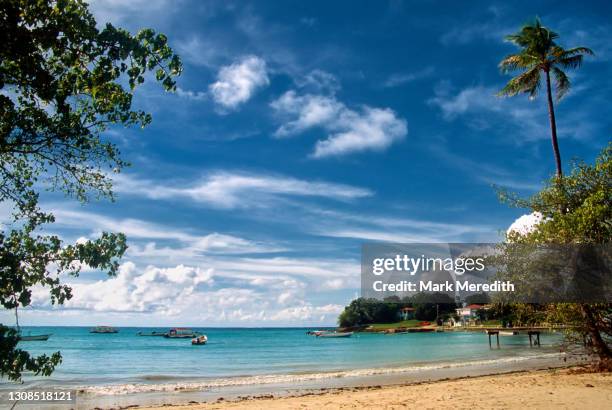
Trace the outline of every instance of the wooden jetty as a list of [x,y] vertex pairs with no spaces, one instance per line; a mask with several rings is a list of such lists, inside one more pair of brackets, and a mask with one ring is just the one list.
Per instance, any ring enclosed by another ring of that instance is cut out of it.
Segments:
[[521,331],[527,333],[529,340],[530,347],[541,346],[540,339],[541,328],[492,328],[484,330],[487,335],[489,340],[489,345],[492,349],[492,336],[496,336],[496,340],[497,348],[500,348],[500,343],[499,339],[500,333],[505,336],[520,335]]

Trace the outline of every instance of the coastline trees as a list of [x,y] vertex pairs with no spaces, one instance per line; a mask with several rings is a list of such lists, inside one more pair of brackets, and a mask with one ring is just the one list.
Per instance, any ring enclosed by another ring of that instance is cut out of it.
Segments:
[[[169,46],[166,36],[145,28],[134,35],[109,23],[100,29],[83,0],[5,0],[0,3],[0,186],[0,200],[13,209],[12,219],[0,223],[0,304],[7,309],[17,309],[31,304],[32,288],[38,286],[49,288],[51,302],[60,304],[72,297],[71,288],[60,280],[65,275],[78,275],[82,266],[88,266],[115,275],[119,260],[127,248],[124,234],[103,232],[98,239],[66,244],[60,237],[42,233],[45,226],[54,222],[54,215],[39,206],[39,195],[42,190],[58,191],[81,202],[101,198],[113,198],[111,174],[120,172],[127,165],[116,146],[102,135],[109,125],[145,126],[152,120],[149,114],[132,108],[133,93],[139,84],[144,83],[146,72],[153,72],[166,91],[174,91],[175,77],[181,74],[182,63]],[[48,376],[62,359],[59,352],[49,356],[32,357],[26,352],[17,348],[18,334],[13,329],[0,325],[0,374],[19,381],[24,370]]]
[[[611,183],[611,145],[604,149],[593,167],[583,163],[575,165],[571,175],[564,178],[560,151],[557,138],[557,131],[551,84],[551,75],[555,78],[556,100],[560,100],[570,89],[570,80],[563,70],[580,68],[585,55],[594,55],[593,51],[586,47],[563,48],[556,43],[558,34],[546,27],[536,18],[534,22],[527,24],[517,33],[505,38],[521,48],[520,52],[508,56],[501,61],[499,65],[503,73],[521,70],[521,74],[511,79],[497,95],[502,96],[512,96],[525,92],[534,99],[541,87],[541,75],[544,74],[546,87],[548,110],[556,172],[555,178],[531,198],[526,201],[501,192],[501,199],[513,205],[542,213],[544,220],[535,227],[533,231],[524,235],[514,234],[509,240],[527,243],[588,244],[605,244],[610,242],[612,219],[610,212],[612,192]],[[612,320],[612,309],[610,304],[569,303],[561,305],[549,305],[550,318],[555,321],[561,320],[573,326],[573,333],[588,344],[592,351],[598,356],[605,367],[612,368],[612,353],[609,345],[612,339],[610,324]]]
[[[549,322],[569,324],[569,342],[585,342],[590,351],[599,357],[602,367],[612,368],[612,305],[603,299],[609,300],[611,289],[609,266],[610,256],[610,239],[612,235],[612,142],[600,154],[594,164],[576,163],[570,174],[563,177],[563,189],[557,183],[557,178],[552,178],[544,188],[530,198],[524,199],[501,192],[501,200],[513,206],[529,209],[533,212],[540,212],[543,216],[542,221],[529,232],[522,234],[513,232],[508,239],[511,243],[522,244],[560,244],[591,245],[603,247],[604,255],[608,262],[608,266],[596,266],[596,273],[604,278],[601,288],[600,303],[555,303],[547,305],[546,314]],[[578,253],[578,258],[589,258],[590,254]],[[530,272],[520,272],[528,277]],[[575,274],[579,276],[585,273],[580,271]],[[558,205],[563,204],[563,211]]]
[[454,314],[456,306],[454,299],[445,293],[417,293],[413,295],[405,297],[400,299],[398,296],[392,296],[382,300],[371,298],[367,299],[361,297],[353,300],[341,313],[338,318],[338,324],[342,327],[353,327],[366,325],[376,323],[391,323],[399,321],[398,313],[402,307],[413,307],[415,310],[415,319],[425,321],[432,321],[438,318],[445,317]]
[[559,35],[541,24],[540,20],[536,18],[534,22],[525,25],[518,33],[507,36],[506,39],[522,49],[517,53],[507,56],[500,62],[499,66],[503,73],[509,73],[515,71],[523,71],[518,75],[511,79],[497,95],[502,96],[514,96],[520,93],[528,93],[530,98],[535,98],[541,86],[541,75],[544,74],[551,134],[551,139],[555,161],[557,178],[560,179],[563,175],[561,156],[557,136],[557,130],[551,82],[551,74],[555,78],[555,96],[558,101],[570,90],[570,80],[562,69],[575,69],[581,66],[584,55],[593,55],[593,51],[586,47],[576,47],[568,49],[564,49],[555,42]]

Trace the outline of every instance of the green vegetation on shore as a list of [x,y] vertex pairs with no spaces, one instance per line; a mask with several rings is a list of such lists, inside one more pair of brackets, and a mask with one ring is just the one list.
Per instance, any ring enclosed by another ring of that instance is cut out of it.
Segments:
[[401,328],[410,328],[419,327],[422,322],[413,318],[412,320],[405,320],[392,323],[375,323],[370,325],[371,328],[378,330],[394,329]]

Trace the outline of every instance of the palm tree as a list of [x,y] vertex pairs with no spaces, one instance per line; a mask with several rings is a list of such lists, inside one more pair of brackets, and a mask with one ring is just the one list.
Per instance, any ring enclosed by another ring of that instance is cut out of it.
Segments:
[[577,47],[569,49],[565,49],[556,44],[555,40],[559,35],[541,24],[540,20],[536,18],[535,22],[527,24],[517,33],[505,38],[522,49],[518,53],[509,55],[500,62],[499,67],[503,73],[521,70],[520,74],[510,80],[497,96],[512,96],[522,93],[528,93],[530,98],[536,98],[541,82],[541,73],[545,76],[552,144],[555,158],[557,179],[561,179],[563,174],[561,159],[557,138],[556,124],[551,85],[551,72],[555,79],[556,96],[557,102],[569,91],[570,85],[569,78],[562,69],[574,69],[581,66],[584,55],[594,55],[593,51],[585,47]]

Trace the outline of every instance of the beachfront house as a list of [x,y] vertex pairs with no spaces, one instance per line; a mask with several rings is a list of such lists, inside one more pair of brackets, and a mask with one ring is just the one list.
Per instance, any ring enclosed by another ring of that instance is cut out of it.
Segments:
[[477,312],[482,309],[486,309],[489,308],[485,305],[477,304],[471,304],[466,306],[456,309],[456,313],[459,318],[458,322],[464,325],[470,324],[474,324],[478,317]]
[[407,320],[411,320],[415,318],[415,309],[411,307],[404,307],[400,309],[398,313],[399,319],[403,321]]

